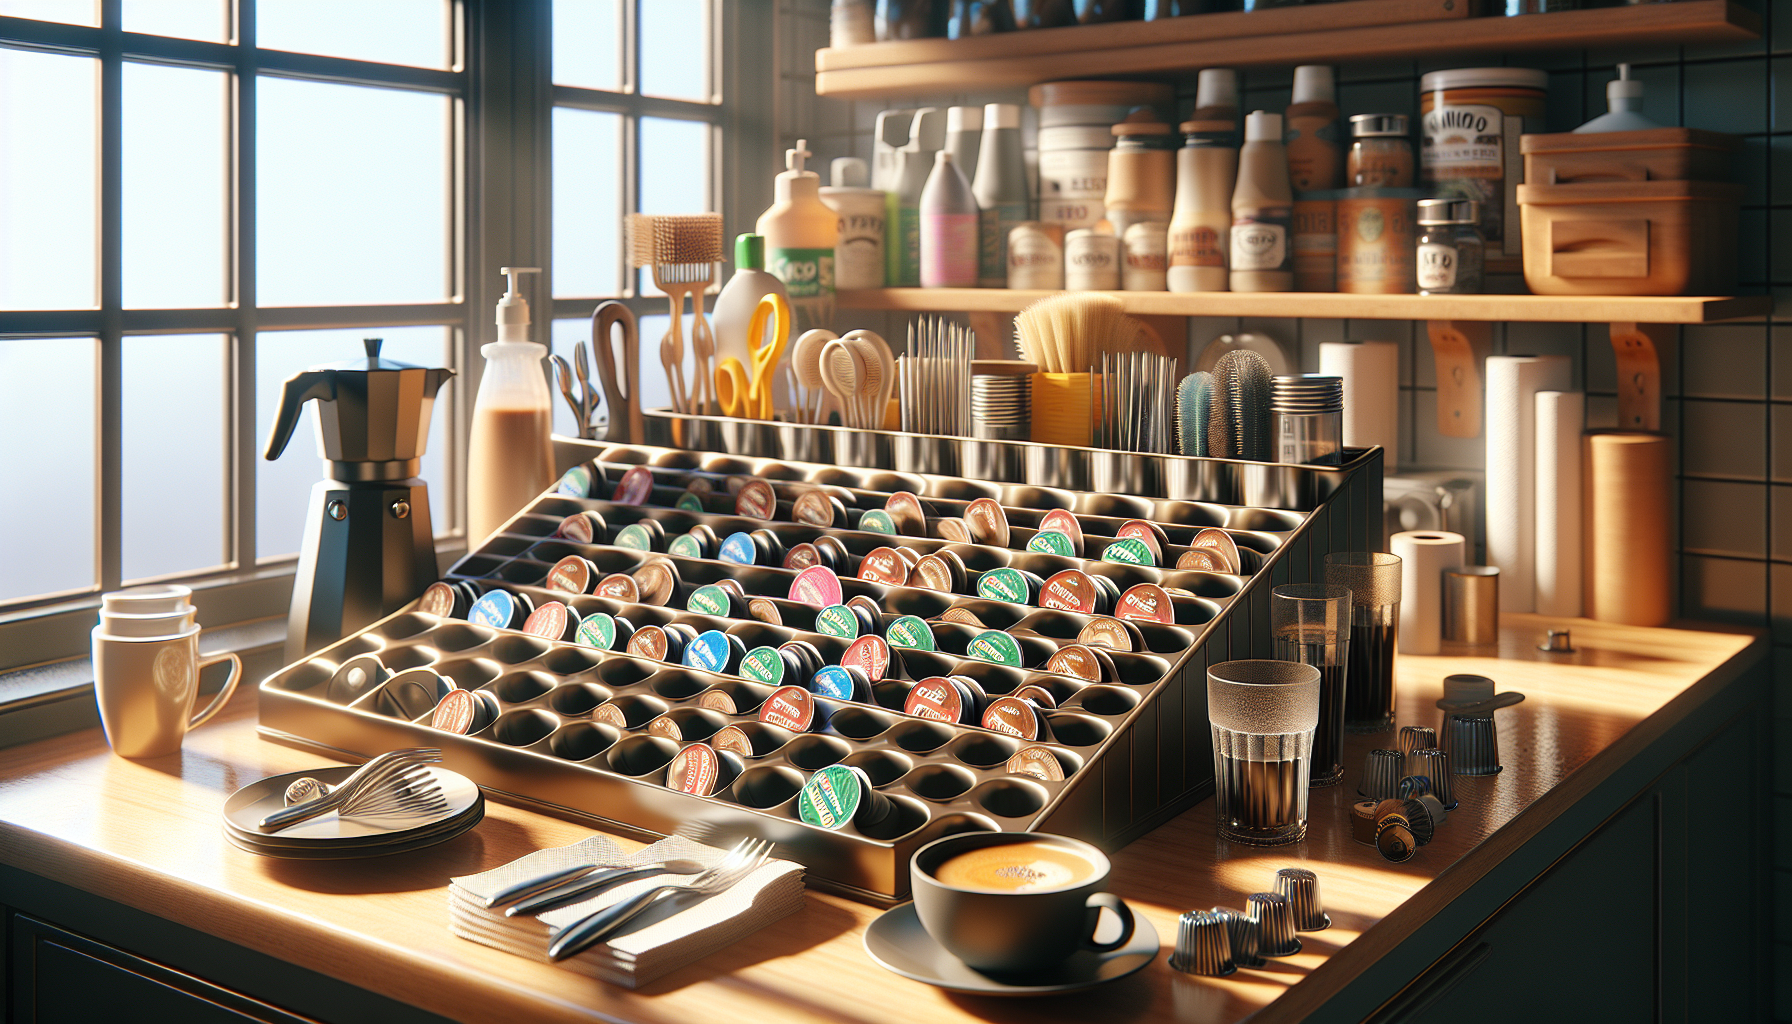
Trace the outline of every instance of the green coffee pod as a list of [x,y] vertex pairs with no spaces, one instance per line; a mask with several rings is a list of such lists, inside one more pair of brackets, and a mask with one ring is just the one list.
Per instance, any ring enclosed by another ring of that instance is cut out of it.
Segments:
[[987,630],[972,638],[966,648],[966,656],[973,659],[1003,666],[1018,668],[1022,666],[1022,650],[1014,637],[1000,630]]
[[1026,549],[1029,552],[1069,557],[1076,557],[1077,551],[1070,537],[1064,533],[1048,530],[1037,533],[1028,542]]
[[1108,544],[1101,556],[1102,561],[1114,563],[1156,567],[1158,562],[1149,545],[1136,538],[1121,538]]
[[884,634],[889,647],[933,652],[938,650],[932,628],[921,618],[911,615],[903,615],[892,621]]
[[864,512],[858,521],[857,528],[862,531],[893,535],[898,533],[897,527],[889,512],[881,509],[871,509]]

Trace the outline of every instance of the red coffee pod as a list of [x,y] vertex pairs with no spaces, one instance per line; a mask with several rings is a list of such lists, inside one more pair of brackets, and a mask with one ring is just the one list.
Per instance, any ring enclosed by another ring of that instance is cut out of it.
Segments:
[[624,653],[660,661],[666,661],[671,646],[666,629],[657,625],[648,625],[640,628],[629,639]]
[[578,614],[559,601],[546,601],[532,612],[523,624],[522,632],[550,640],[571,640],[577,630]]
[[818,608],[841,603],[843,596],[840,580],[832,570],[819,566],[814,566],[799,573],[792,582],[788,595],[790,600]]
[[1010,530],[1005,510],[995,498],[982,497],[973,500],[966,507],[964,518],[969,528],[974,542],[1006,549],[1010,542]]
[[1040,686],[1032,684],[1027,684],[1016,689],[1010,696],[1031,702],[1044,709],[1051,709],[1057,706],[1056,698],[1050,691]]
[[943,540],[956,543],[977,543],[972,535],[968,524],[963,518],[953,517],[943,517],[936,521],[935,527],[938,537]]
[[678,751],[668,766],[668,788],[693,795],[710,796],[728,785],[733,776],[732,765],[712,747],[703,743],[693,743]]
[[1103,595],[1098,585],[1088,574],[1076,569],[1066,569],[1052,575],[1041,589],[1038,605],[1043,608],[1086,614],[1096,614]]
[[457,618],[464,617],[465,609],[469,604],[460,593],[445,583],[437,582],[429,585],[419,598],[417,610],[432,615]]
[[640,590],[634,578],[623,573],[614,573],[600,580],[593,591],[595,595],[628,604],[640,603]]
[[1031,702],[1008,695],[991,701],[980,720],[984,728],[1014,736],[1030,741],[1039,739],[1044,729],[1044,720],[1039,708]]
[[623,474],[612,495],[612,501],[618,504],[639,506],[645,504],[651,494],[655,481],[651,470],[644,466],[633,466]]
[[1116,618],[1153,622],[1167,625],[1175,622],[1174,606],[1171,597],[1164,588],[1155,584],[1141,583],[1130,588],[1122,594],[1115,611]]
[[774,489],[766,480],[752,479],[742,486],[736,498],[735,510],[738,515],[761,520],[771,520],[775,514],[777,501]]
[[920,558],[911,573],[909,585],[944,593],[958,593],[965,587],[966,570],[962,560],[954,553],[948,550],[941,550]]
[[1112,664],[1111,660],[1105,660],[1101,652],[1081,644],[1074,644],[1059,649],[1049,658],[1044,667],[1044,671],[1070,676],[1090,682],[1100,682],[1109,677],[1109,668]]
[[1078,642],[1089,646],[1127,653],[1143,651],[1145,647],[1143,637],[1136,625],[1106,615],[1092,620],[1082,628],[1077,637]]
[[1222,553],[1212,548],[1193,548],[1182,553],[1177,560],[1176,569],[1186,571],[1201,571],[1234,574]]
[[888,498],[884,507],[890,516],[900,534],[910,536],[923,536],[925,532],[925,510],[918,496],[908,491],[896,491]]
[[819,551],[813,543],[801,542],[791,547],[785,552],[782,563],[784,568],[801,571],[821,564],[822,557]]
[[803,686],[787,685],[774,690],[761,707],[759,713],[759,721],[795,732],[808,732],[814,723],[816,706],[812,695]]
[[1155,564],[1162,564],[1164,557],[1164,550],[1168,543],[1167,536],[1157,524],[1142,519],[1130,519],[1121,524],[1116,533],[1117,538],[1122,539],[1132,538],[1141,541],[1152,552]]
[[1198,549],[1209,549],[1219,552],[1230,567],[1228,571],[1234,574],[1240,573],[1242,565],[1241,555],[1237,544],[1230,534],[1221,529],[1209,527],[1198,532],[1194,538],[1192,546]]
[[1040,521],[1039,532],[1055,531],[1065,534],[1071,541],[1074,555],[1081,555],[1084,544],[1084,535],[1080,522],[1074,514],[1064,509],[1053,509],[1045,514]]
[[858,669],[873,683],[883,680],[888,672],[891,652],[885,639],[875,634],[867,634],[859,637],[850,644],[842,656],[840,665]]
[[561,559],[552,566],[542,582],[542,586],[546,589],[573,594],[591,593],[593,581],[599,577],[595,565],[581,556],[570,555]]
[[945,676],[934,676],[920,680],[909,690],[904,702],[904,712],[915,717],[951,723],[964,723],[969,721],[972,700],[957,681]]
[[897,549],[890,547],[878,547],[867,553],[861,561],[858,574],[858,579],[891,586],[906,586],[911,571],[910,566]]
[[1006,763],[1006,769],[1009,774],[1027,775],[1049,782],[1062,782],[1065,778],[1063,767],[1056,756],[1049,748],[1037,745],[1024,747],[1015,753]]
[[462,689],[454,689],[449,691],[435,707],[431,720],[431,727],[461,735],[466,735],[476,730],[480,710],[479,701],[472,692]]
[[640,602],[663,607],[675,596],[682,581],[674,564],[668,559],[662,557],[648,560],[640,565],[631,575],[638,587]]

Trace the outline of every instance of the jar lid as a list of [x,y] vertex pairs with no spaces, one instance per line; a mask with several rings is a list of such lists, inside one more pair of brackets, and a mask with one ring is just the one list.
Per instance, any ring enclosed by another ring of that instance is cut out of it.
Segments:
[[1479,224],[1479,201],[1458,198],[1420,199],[1417,204],[1417,223],[1422,225],[1443,224]]
[[1409,121],[1406,115],[1390,113],[1353,114],[1350,118],[1353,137],[1387,137],[1391,136],[1404,137],[1409,134]]
[[1234,121],[1222,119],[1197,119],[1182,122],[1177,129],[1184,134],[1227,133],[1237,132],[1237,126]]
[[1546,90],[1548,85],[1548,74],[1541,70],[1507,67],[1492,67],[1443,70],[1425,73],[1421,78],[1420,93],[1457,88],[1490,87],[1513,87]]
[[1149,107],[1141,107],[1132,111],[1122,120],[1111,127],[1111,134],[1117,137],[1138,136],[1166,136],[1170,134],[1170,127],[1159,120],[1156,114]]

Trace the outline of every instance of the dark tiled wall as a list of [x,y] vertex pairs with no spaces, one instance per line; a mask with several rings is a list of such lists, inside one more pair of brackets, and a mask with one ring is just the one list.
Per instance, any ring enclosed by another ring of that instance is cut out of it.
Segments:
[[[1769,30],[1761,41],[1712,46],[1506,54],[1503,63],[1549,70],[1549,131],[1567,131],[1605,109],[1604,87],[1621,60],[1647,85],[1645,112],[1657,121],[1742,135],[1737,179],[1746,187],[1740,233],[1741,290],[1777,296],[1773,318],[1684,328],[1664,350],[1664,429],[1679,439],[1679,587],[1682,615],[1772,630],[1776,673],[1775,813],[1777,1017],[1792,1021],[1792,0],[1758,0]],[[1435,430],[1435,377],[1423,325],[1403,322],[1200,318],[1189,321],[1190,353],[1218,334],[1244,329],[1268,330],[1314,371],[1320,341],[1348,339],[1396,340],[1402,345],[1401,465],[1478,469],[1483,463],[1482,442],[1441,437]],[[782,0],[777,124],[785,146],[805,135],[825,176],[826,159],[844,154],[870,158],[873,121],[880,108],[923,105],[914,97],[852,102],[815,97],[812,54],[827,38],[827,0]],[[1615,366],[1605,325],[1506,324],[1495,330],[1494,352],[1568,354],[1574,361],[1575,386],[1588,392],[1593,425],[1615,425]],[[1339,101],[1346,114],[1376,111],[1417,113],[1417,76],[1428,70],[1469,65],[1451,58],[1344,66],[1339,69]],[[1245,109],[1281,110],[1288,103],[1291,71],[1250,72],[1244,77]],[[1024,91],[924,99],[927,104],[1025,102]],[[1193,68],[1179,95],[1183,115],[1192,108]],[[877,314],[848,314],[856,326],[883,327]],[[1031,110],[1022,122],[1031,137]]]

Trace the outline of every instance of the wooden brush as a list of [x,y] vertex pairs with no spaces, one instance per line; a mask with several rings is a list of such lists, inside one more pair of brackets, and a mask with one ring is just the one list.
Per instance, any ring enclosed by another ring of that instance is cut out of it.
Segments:
[[[715,213],[688,215],[653,215],[634,213],[626,218],[625,233],[630,267],[650,267],[653,284],[668,295],[672,322],[661,344],[661,359],[666,368],[676,411],[701,414],[712,412],[714,339],[704,313],[704,294],[714,280],[717,265],[723,258],[722,217]],[[691,298],[694,317],[692,340],[695,359],[696,403],[684,386],[682,315],[686,294]]]
[[1110,295],[1095,293],[1060,293],[1035,301],[1016,316],[1017,339],[1023,358],[1038,364],[1045,373],[1087,373],[1105,353],[1151,350],[1149,342],[1140,337],[1141,323],[1126,315],[1121,300]]

